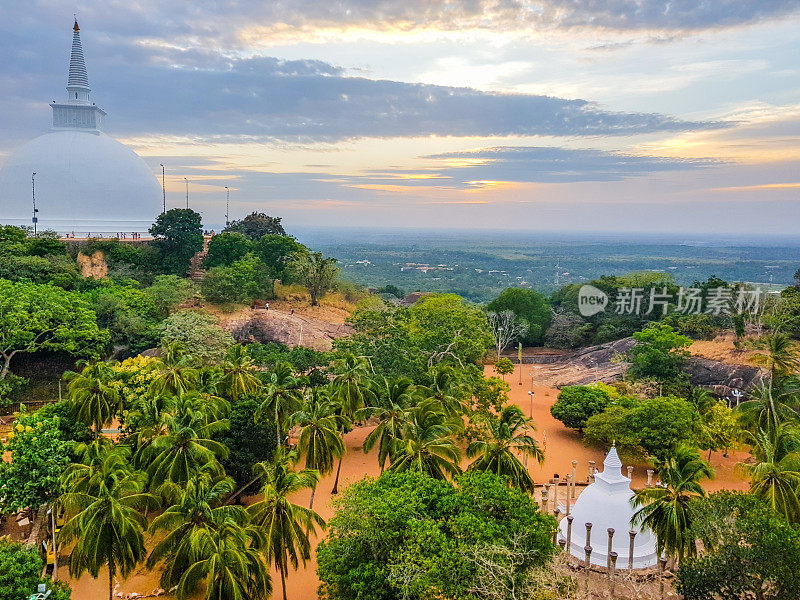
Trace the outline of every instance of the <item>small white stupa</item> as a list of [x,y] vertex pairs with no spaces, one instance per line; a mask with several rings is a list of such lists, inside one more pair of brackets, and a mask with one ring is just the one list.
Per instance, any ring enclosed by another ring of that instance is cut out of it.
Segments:
[[[608,529],[613,527],[612,551],[617,553],[617,568],[627,568],[629,563],[630,531],[635,531],[633,558],[633,568],[639,569],[653,566],[657,564],[656,538],[649,529],[631,525],[631,519],[635,511],[631,504],[631,499],[634,495],[631,486],[631,479],[622,475],[622,465],[615,446],[612,446],[605,459],[602,473],[595,473],[595,481],[586,488],[577,499],[571,514],[573,518],[570,539],[569,552],[578,559],[585,560],[586,532],[586,524],[591,522],[590,544],[592,548],[591,563],[600,566],[606,566],[608,558]],[[568,521],[565,517],[559,524],[559,539],[568,540]]]

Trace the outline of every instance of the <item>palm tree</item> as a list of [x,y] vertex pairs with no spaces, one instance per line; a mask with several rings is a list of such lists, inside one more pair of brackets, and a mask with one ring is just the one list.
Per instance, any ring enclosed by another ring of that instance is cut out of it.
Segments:
[[541,465],[544,461],[544,454],[533,437],[527,433],[534,428],[532,419],[527,419],[521,409],[515,405],[504,407],[498,418],[491,417],[485,421],[486,438],[474,441],[467,447],[467,457],[479,456],[469,467],[470,470],[488,471],[508,478],[510,485],[526,492],[534,492],[534,483],[527,469],[515,453],[523,454],[537,460]]
[[61,530],[61,540],[67,543],[77,538],[69,559],[69,571],[71,576],[78,577],[87,571],[96,579],[102,567],[107,565],[109,576],[109,600],[113,600],[113,585],[115,576],[127,577],[146,555],[143,532],[147,525],[146,518],[140,511],[153,504],[155,499],[144,492],[145,479],[140,472],[132,472],[124,461],[120,461],[117,453],[111,452],[106,457],[93,476],[91,485],[87,485],[84,491],[67,492],[61,497],[61,502],[71,517]]
[[756,434],[748,434],[748,442],[751,446],[751,452],[756,459],[756,464],[740,463],[737,468],[750,480],[750,492],[764,500],[778,513],[791,523],[800,523],[800,437],[794,424],[781,423],[773,430],[760,429]]
[[460,454],[451,436],[452,430],[446,423],[446,417],[434,401],[427,400],[409,412],[409,421],[403,428],[401,439],[395,444],[393,460],[389,467],[390,471],[400,472],[416,470],[438,479],[444,479],[447,474],[454,475],[460,473],[459,463]]
[[122,397],[118,388],[113,385],[114,374],[110,364],[103,362],[97,362],[83,367],[80,373],[69,372],[65,376],[68,381],[68,396],[77,419],[93,427],[96,434],[100,434],[104,425],[111,422],[118,410],[122,409]]
[[311,545],[310,536],[316,534],[316,527],[325,528],[325,521],[313,510],[294,504],[289,500],[290,496],[304,489],[313,488],[319,480],[319,472],[309,469],[294,471],[292,464],[296,458],[295,454],[279,447],[272,462],[257,463],[253,472],[263,475],[264,481],[261,491],[263,499],[248,508],[252,524],[260,528],[265,538],[264,548],[268,561],[273,563],[280,574],[283,591],[283,599],[287,600],[285,579],[288,575],[289,564],[296,570],[300,560],[304,563],[310,559]]
[[265,398],[255,414],[255,419],[259,422],[265,413],[273,414],[278,432],[278,446],[282,445],[283,432],[287,423],[287,418],[299,409],[302,404],[302,386],[305,380],[301,377],[295,377],[292,365],[285,362],[279,362],[269,374],[263,389]]
[[[330,400],[324,392],[318,388],[313,388],[304,406],[297,412],[293,414],[290,420],[292,424],[301,428],[298,444],[298,451],[306,456],[305,463],[306,469],[317,470],[322,477],[332,472],[335,459],[340,457],[346,452],[341,433],[345,418],[337,413],[338,405]],[[313,508],[316,486],[313,486],[309,508]]]
[[762,351],[753,354],[750,359],[758,365],[767,369],[772,380],[779,376],[791,375],[800,369],[800,360],[798,356],[798,345],[785,334],[780,332],[767,333],[753,343],[754,347]]
[[458,383],[456,371],[452,367],[445,365],[429,370],[432,380],[430,385],[418,388],[424,398],[432,398],[439,402],[442,408],[448,416],[461,417],[465,411],[464,403],[460,399],[462,392]]
[[61,475],[62,488],[73,493],[91,494],[96,493],[99,482],[97,476],[107,459],[112,452],[116,455],[114,459],[121,467],[127,465],[130,457],[130,450],[124,446],[115,447],[113,441],[109,438],[101,436],[88,443],[80,443],[75,448],[75,453],[80,462],[70,464]]
[[[335,398],[339,405],[340,412],[348,422],[353,420],[358,410],[370,404],[374,397],[372,387],[368,379],[371,369],[369,362],[366,358],[350,354],[334,362],[334,368],[335,376],[332,382]],[[337,494],[343,454],[339,459],[334,485],[331,494]]]
[[161,361],[157,370],[157,375],[152,384],[152,391],[158,395],[166,394],[179,395],[188,391],[195,389],[198,383],[198,371],[192,365],[193,360],[181,343],[177,341],[166,341],[162,346]]
[[147,561],[147,567],[152,570],[160,562],[164,561],[164,569],[161,576],[161,587],[168,590],[178,585],[182,577],[194,560],[193,556],[197,549],[192,547],[190,541],[197,538],[195,534],[198,529],[216,528],[227,522],[243,525],[247,523],[247,516],[243,508],[236,506],[227,506],[222,503],[235,489],[235,483],[230,478],[213,478],[204,472],[190,478],[182,492],[179,502],[154,519],[150,527],[150,532],[154,534],[161,530],[167,534],[152,550]]
[[697,553],[693,540],[689,538],[691,515],[689,505],[693,499],[706,496],[700,482],[704,479],[713,477],[713,471],[709,465],[701,459],[696,449],[682,444],[676,448],[673,455],[663,461],[655,461],[661,483],[653,487],[637,490],[631,500],[632,505],[639,509],[633,514],[632,523],[638,525],[645,525],[657,536],[657,547],[659,554],[666,553],[680,560],[687,556],[693,556]]
[[798,405],[798,395],[800,391],[796,377],[779,377],[775,380],[771,379],[766,384],[762,381],[760,385],[749,390],[750,399],[737,405],[737,411],[741,417],[742,424],[753,432],[763,429],[774,431],[780,423],[796,419],[797,414],[793,408]]
[[223,374],[221,382],[222,388],[233,401],[237,400],[243,395],[255,393],[261,387],[261,383],[255,372],[256,366],[245,347],[240,344],[236,344],[229,349],[225,361],[222,366]]
[[[190,395],[177,398],[174,414],[167,414],[164,420],[165,432],[153,438],[150,445],[141,450],[142,456],[138,462],[147,465],[146,471],[150,477],[151,489],[156,490],[165,484],[184,484],[203,466],[215,475],[221,475],[223,471],[218,459],[228,458],[229,450],[225,445],[213,439],[214,435],[226,430],[231,424],[227,419],[217,419],[211,407],[216,404],[212,401]],[[172,486],[167,486],[164,491],[173,493]]]
[[263,536],[253,527],[239,525],[231,520],[225,520],[219,526],[195,528],[188,537],[187,544],[191,549],[189,556],[190,563],[182,574],[176,588],[176,595],[179,600],[194,598],[197,591],[202,585],[205,589],[204,600],[266,600],[272,594],[272,584],[268,568],[259,549],[263,543]]
[[382,474],[387,460],[391,461],[393,448],[397,441],[401,437],[403,428],[409,421],[407,411],[413,401],[414,387],[411,380],[407,378],[402,378],[392,381],[384,377],[380,385],[376,386],[375,395],[377,399],[376,406],[367,407],[360,409],[356,412],[355,419],[364,420],[373,417],[378,418],[378,424],[365,438],[362,448],[365,453],[370,452],[377,442],[378,445],[378,460]]

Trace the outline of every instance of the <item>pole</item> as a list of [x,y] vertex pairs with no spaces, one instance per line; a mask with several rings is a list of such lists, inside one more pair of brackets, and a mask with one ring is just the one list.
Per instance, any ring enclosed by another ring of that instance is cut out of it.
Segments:
[[186,186],[186,208],[189,209],[189,185],[188,180],[185,176],[184,178]]
[[629,551],[628,568],[629,572],[632,572],[634,563],[634,541],[637,534],[635,530],[631,529],[629,532],[630,541],[629,544]]
[[230,226],[229,215],[229,203],[230,191],[228,186],[225,186],[226,192],[226,228]]
[[160,164],[162,171],[162,214],[166,213],[166,208],[165,187],[165,164]]
[[521,387],[522,383],[522,344],[523,343],[519,342],[518,349],[519,374],[519,384]]
[[55,502],[51,506],[51,525],[52,529],[53,559],[53,574],[52,578],[54,581],[57,580],[57,557],[56,534],[56,522],[55,511],[56,513]]
[[36,207],[35,194],[35,178],[36,172],[33,172],[31,177],[32,185],[32,206],[33,212],[32,217],[32,221],[34,229],[34,235],[37,236],[37,229],[38,219],[37,215],[38,211]]

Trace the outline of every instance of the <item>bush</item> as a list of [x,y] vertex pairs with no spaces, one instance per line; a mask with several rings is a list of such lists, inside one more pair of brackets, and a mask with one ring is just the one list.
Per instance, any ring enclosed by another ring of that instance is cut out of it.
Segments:
[[551,406],[550,411],[552,416],[563,423],[567,427],[581,431],[583,430],[589,418],[603,412],[609,403],[609,398],[606,391],[597,387],[583,386],[566,386],[561,390],[555,403]]
[[233,262],[229,267],[214,267],[205,274],[201,283],[201,292],[208,301],[214,303],[248,303],[255,299],[269,299],[274,297],[274,290],[273,281],[269,276],[266,266],[261,259],[249,254],[244,259]]
[[200,312],[188,310],[183,310],[175,313],[169,317],[161,324],[160,333],[163,340],[173,340],[181,342],[191,355],[203,362],[219,362],[223,359],[229,347],[235,343],[231,334],[220,327],[216,320],[213,316]]
[[336,513],[330,521],[327,538],[318,545],[317,556],[320,596],[338,600],[395,599],[419,600],[437,597],[459,600],[478,597],[470,590],[485,586],[498,592],[493,598],[511,598],[506,586],[517,590],[520,597],[530,597],[533,586],[531,575],[535,568],[546,563],[554,553],[552,537],[557,524],[552,516],[542,514],[528,495],[509,488],[503,479],[488,473],[472,472],[462,475],[453,483],[433,479],[420,473],[409,472],[401,474],[387,473],[376,480],[365,479],[347,488],[336,504]]
[[0,600],[27,600],[32,593],[36,592],[43,566],[43,561],[35,547],[28,547],[21,543],[12,541],[6,538],[0,538]]
[[203,266],[207,268],[219,266],[229,266],[233,263],[243,258],[251,250],[251,242],[245,235],[235,232],[217,234],[210,239],[208,246],[208,254],[204,261]]
[[691,505],[692,519],[691,539],[698,538],[703,541],[704,553],[681,563],[678,573],[677,590],[687,600],[737,600],[745,598],[776,599],[792,599],[800,597],[800,533],[760,500],[749,494],[725,491],[715,493]]
[[171,311],[179,305],[190,298],[195,294],[195,285],[191,280],[175,275],[161,275],[156,277],[152,285],[144,290],[154,301],[158,315],[162,318],[168,316]]

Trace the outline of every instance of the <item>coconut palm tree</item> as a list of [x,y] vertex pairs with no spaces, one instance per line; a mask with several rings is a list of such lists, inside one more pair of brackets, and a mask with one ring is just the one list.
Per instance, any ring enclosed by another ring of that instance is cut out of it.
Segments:
[[752,344],[758,351],[751,356],[751,360],[758,365],[767,369],[772,380],[780,376],[784,376],[793,374],[800,370],[800,362],[798,345],[785,334],[780,332],[773,332],[764,335]]
[[182,343],[173,340],[165,342],[162,346],[161,360],[157,370],[157,374],[151,386],[152,391],[158,395],[168,394],[176,396],[197,388],[198,382],[198,371],[193,365],[193,359]]
[[762,429],[774,431],[780,423],[796,419],[797,415],[794,409],[798,405],[800,398],[800,387],[796,378],[792,377],[778,377],[767,382],[763,382],[749,390],[750,399],[739,404],[736,409],[744,426],[755,433]]
[[285,362],[279,362],[269,374],[263,388],[264,400],[254,415],[257,421],[261,420],[266,413],[274,418],[278,431],[278,446],[283,444],[283,432],[287,424],[287,418],[302,406],[302,387],[304,383],[304,377],[295,377],[292,365]]
[[113,599],[114,578],[118,575],[126,578],[146,555],[143,532],[147,525],[146,517],[139,511],[155,504],[155,498],[143,492],[147,479],[139,472],[132,472],[125,461],[119,461],[119,453],[109,452],[92,478],[92,482],[81,491],[68,492],[61,496],[61,502],[70,518],[60,532],[62,542],[67,543],[77,539],[69,557],[69,571],[71,576],[78,577],[87,571],[96,579],[102,568],[107,566],[109,577],[109,600]]
[[656,461],[660,483],[656,486],[637,490],[631,500],[632,505],[638,508],[632,519],[633,524],[646,526],[657,536],[657,547],[659,554],[664,553],[681,560],[685,557],[696,555],[695,545],[689,535],[691,516],[689,505],[692,500],[706,495],[700,483],[704,479],[713,477],[713,471],[709,465],[701,459],[696,449],[685,445],[679,445],[673,454],[663,461]]
[[448,416],[461,417],[465,411],[465,406],[461,399],[462,393],[458,381],[455,369],[446,365],[434,368],[429,371],[432,380],[430,386],[421,386],[417,389],[423,397],[434,399],[440,404],[442,408]]
[[61,475],[62,488],[73,493],[92,494],[96,492],[98,483],[97,475],[111,452],[116,454],[114,461],[123,466],[129,464],[130,450],[124,446],[115,447],[113,441],[109,438],[101,436],[89,442],[78,444],[75,448],[75,453],[80,462],[70,464]]
[[412,381],[405,377],[394,380],[384,379],[375,389],[376,406],[370,406],[357,410],[355,416],[356,420],[365,420],[373,417],[378,419],[378,424],[365,438],[362,448],[365,453],[370,452],[377,442],[378,446],[378,460],[382,473],[386,465],[387,460],[392,461],[392,450],[397,441],[401,437],[403,428],[409,421],[407,411],[414,401],[414,387]]
[[245,347],[240,344],[236,344],[229,349],[222,367],[223,375],[221,382],[221,387],[233,401],[237,400],[243,395],[256,393],[261,388],[261,382],[255,373],[256,366]]
[[446,417],[435,401],[427,400],[409,412],[409,421],[403,428],[401,438],[396,442],[393,452],[394,458],[388,469],[397,472],[416,470],[438,479],[444,479],[448,474],[452,476],[460,473],[459,463],[460,454],[451,435],[453,430],[446,424]]
[[510,485],[526,492],[533,492],[534,483],[527,469],[516,454],[526,455],[542,464],[544,460],[544,454],[533,437],[528,432],[535,429],[532,419],[526,418],[521,409],[515,405],[504,407],[498,418],[491,417],[484,422],[485,438],[476,440],[469,444],[467,451],[467,457],[479,457],[468,466],[469,470],[488,471],[508,478]]
[[[228,419],[217,419],[213,407],[217,403],[205,398],[187,395],[177,398],[174,413],[167,414],[164,419],[165,432],[153,438],[149,445],[141,450],[140,464],[146,464],[152,490],[157,490],[165,484],[184,484],[200,469],[204,467],[217,476],[224,473],[218,460],[227,458],[229,451],[225,445],[213,439],[214,435],[226,430],[230,425]],[[164,491],[174,494],[175,489],[168,485]]]
[[[335,459],[341,457],[345,453],[345,448],[342,438],[341,432],[345,425],[345,417],[337,413],[338,405],[330,400],[325,391],[318,388],[313,388],[304,406],[290,418],[290,423],[301,428],[301,432],[298,440],[298,450],[301,456],[305,455],[305,468],[318,471],[321,477],[332,472]],[[313,508],[316,486],[313,486],[309,508]]]
[[748,434],[747,442],[751,445],[751,452],[757,461],[755,464],[741,463],[737,467],[750,481],[750,492],[763,499],[778,513],[782,515],[791,523],[800,523],[800,437],[795,424],[781,423],[773,430],[760,429],[756,434]]
[[[371,371],[370,362],[365,358],[348,354],[344,358],[334,361],[334,370],[335,376],[331,384],[334,396],[339,405],[340,414],[344,416],[348,423],[354,419],[358,410],[369,405],[374,401],[374,393],[369,378]],[[337,494],[342,460],[342,456],[340,456],[333,488],[331,494]]]
[[189,555],[190,563],[182,574],[175,590],[178,600],[188,600],[196,597],[198,589],[204,589],[203,600],[266,600],[272,594],[272,581],[260,548],[265,540],[255,528],[241,525],[231,520],[224,520],[219,526],[195,528],[189,535],[186,543],[192,549]]
[[171,589],[178,584],[193,561],[193,556],[197,549],[192,547],[191,541],[197,538],[195,533],[198,529],[217,528],[228,522],[240,525],[247,524],[247,515],[242,507],[223,505],[225,498],[234,492],[235,484],[231,478],[214,478],[208,474],[201,472],[189,479],[181,493],[180,500],[154,519],[150,526],[150,532],[154,534],[160,531],[165,532],[165,537],[154,546],[147,560],[147,567],[152,570],[160,562],[165,562],[160,582],[162,588]]
[[122,407],[122,396],[117,387],[113,385],[114,375],[111,365],[103,361],[84,365],[80,373],[69,372],[64,376],[69,382],[67,388],[67,395],[77,419],[93,427],[96,434],[100,434],[103,426],[111,422],[116,414]]
[[325,522],[322,517],[312,510],[292,503],[288,497],[302,490],[315,487],[319,479],[319,472],[309,469],[295,471],[292,465],[298,457],[284,448],[277,448],[273,461],[258,463],[254,468],[254,473],[263,475],[263,484],[261,490],[263,499],[247,508],[251,518],[251,523],[261,529],[265,540],[264,550],[268,561],[272,563],[280,573],[284,600],[287,600],[285,579],[290,565],[296,570],[300,561],[304,563],[310,559],[311,547],[310,536],[316,534],[316,527],[325,528]]

